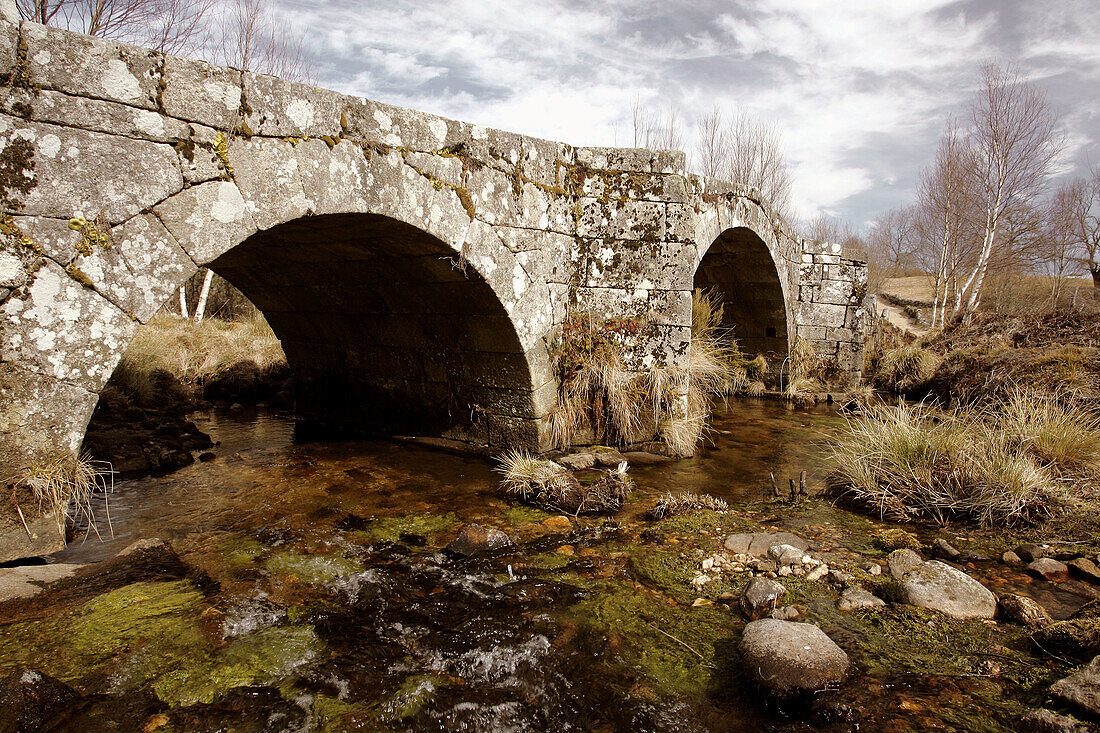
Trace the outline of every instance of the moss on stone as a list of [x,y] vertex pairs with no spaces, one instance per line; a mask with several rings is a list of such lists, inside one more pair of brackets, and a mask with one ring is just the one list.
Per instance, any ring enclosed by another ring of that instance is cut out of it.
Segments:
[[0,207],[12,211],[22,211],[23,204],[18,195],[28,195],[38,184],[34,173],[35,165],[34,159],[35,151],[33,143],[21,137],[15,136],[10,139],[0,154]]
[[572,616],[580,626],[606,635],[611,649],[628,665],[643,672],[647,682],[655,694],[671,694],[699,698],[706,694],[713,667],[725,666],[716,659],[716,643],[730,633],[730,616],[714,607],[684,608],[669,605],[662,596],[642,591],[630,583],[606,583],[589,598],[571,607]]
[[386,722],[394,722],[415,716],[431,698],[437,688],[447,683],[446,679],[435,675],[425,674],[417,674],[407,678],[396,692],[381,704],[381,719]]
[[175,660],[203,648],[204,640],[197,621],[202,597],[189,581],[132,584],[103,594],[60,616],[8,625],[0,636],[0,670],[30,666],[67,682],[90,678],[106,668],[113,668],[116,682],[123,689],[133,688],[151,679],[171,666]]
[[257,540],[250,537],[241,537],[225,541],[218,546],[218,551],[228,565],[239,567],[250,565],[265,553],[265,547]]
[[554,515],[539,508],[516,504],[518,505],[512,505],[500,512],[499,517],[503,522],[515,526],[529,524],[538,524]]
[[1083,661],[1087,661],[1100,654],[1100,616],[1087,616],[1057,622],[1037,631],[1034,636],[1035,643],[1043,653],[1067,655]]
[[411,514],[393,517],[382,517],[371,520],[363,529],[349,534],[353,539],[369,542],[399,542],[402,535],[410,535],[428,537],[454,528],[460,521],[452,511],[445,514]]
[[315,658],[322,646],[311,626],[268,628],[237,640],[208,656],[190,655],[183,659],[180,667],[159,677],[152,687],[159,699],[173,707],[178,706],[212,702],[231,689],[249,685],[274,683],[297,667]]
[[224,170],[226,176],[230,179],[234,178],[235,173],[229,159],[228,142],[226,135],[222,131],[218,131],[215,137],[213,149],[215,154],[220,161]]
[[291,550],[274,554],[266,560],[264,565],[267,570],[278,575],[291,576],[301,582],[318,585],[363,572],[364,566],[357,560],[333,554],[305,554]]

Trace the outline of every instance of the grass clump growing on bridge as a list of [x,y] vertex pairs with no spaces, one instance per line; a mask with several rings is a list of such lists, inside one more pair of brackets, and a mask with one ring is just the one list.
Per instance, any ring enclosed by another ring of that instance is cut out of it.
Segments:
[[18,496],[29,494],[38,515],[48,515],[55,519],[59,535],[64,539],[70,513],[75,521],[84,520],[91,531],[98,533],[95,515],[91,505],[92,496],[96,493],[107,494],[111,488],[111,467],[83,454],[75,458],[66,452],[54,456],[36,459],[23,467],[11,482],[14,486],[13,501],[16,511],[27,533],[31,534],[23,508],[19,504]]
[[557,405],[549,423],[554,444],[564,447],[586,438],[607,444],[624,445],[660,437],[674,454],[690,454],[705,432],[712,397],[744,389],[767,367],[762,359],[746,360],[727,329],[723,328],[721,300],[714,294],[698,290],[693,295],[692,326],[687,367],[658,365],[646,370],[630,365],[630,351],[653,335],[651,327],[640,319],[596,319],[590,314],[573,314],[564,325],[554,365],[561,381]]

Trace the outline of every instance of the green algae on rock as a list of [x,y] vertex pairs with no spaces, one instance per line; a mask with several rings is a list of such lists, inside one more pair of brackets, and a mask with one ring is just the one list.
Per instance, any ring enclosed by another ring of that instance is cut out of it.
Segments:
[[270,572],[284,576],[292,576],[302,582],[314,585],[320,585],[344,578],[363,572],[364,568],[360,561],[335,554],[306,554],[295,551],[286,551],[270,556],[263,565]]
[[370,542],[399,542],[403,535],[427,537],[441,533],[454,527],[460,522],[454,511],[443,514],[410,514],[392,517],[380,517],[370,520],[363,529],[348,533],[350,538]]

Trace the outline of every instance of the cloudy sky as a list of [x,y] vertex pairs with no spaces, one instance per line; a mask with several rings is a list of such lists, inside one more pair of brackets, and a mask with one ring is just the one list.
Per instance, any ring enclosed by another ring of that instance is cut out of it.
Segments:
[[979,64],[985,60],[1017,63],[1026,77],[1044,88],[1064,124],[1068,144],[1062,167],[1065,174],[1083,173],[1089,161],[1100,165],[1100,5],[1097,0],[1005,1],[825,0],[599,0],[449,0],[321,1],[278,0],[279,7],[315,56],[315,81],[321,86],[494,127],[581,145],[632,144],[631,109],[636,101],[657,111],[675,107],[686,122],[687,147],[694,143],[694,120],[717,103],[729,111],[740,109],[779,128],[795,178],[795,207],[805,219],[826,212],[864,228],[886,209],[911,201],[921,167],[929,161],[946,120],[963,112],[977,82]]

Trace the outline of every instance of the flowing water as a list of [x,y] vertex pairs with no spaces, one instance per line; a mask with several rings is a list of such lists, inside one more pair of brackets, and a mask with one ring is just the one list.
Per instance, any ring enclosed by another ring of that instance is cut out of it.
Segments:
[[[850,728],[852,713],[845,705],[796,714],[759,703],[736,669],[737,613],[714,604],[716,592],[695,601],[691,588],[661,579],[661,568],[716,552],[728,530],[776,526],[806,532],[835,557],[859,557],[873,523],[860,517],[841,527],[832,508],[779,515],[771,501],[770,472],[782,485],[805,469],[811,489],[821,486],[824,470],[821,442],[844,421],[833,410],[794,410],[780,403],[749,401],[733,404],[716,417],[711,444],[694,459],[630,468],[638,487],[619,517],[566,520],[508,501],[490,462],[388,440],[298,442],[293,418],[264,411],[218,409],[195,417],[215,442],[214,457],[172,473],[119,481],[108,499],[113,538],[77,540],[51,560],[76,564],[106,559],[140,538],[166,539],[182,560],[145,574],[91,587],[72,587],[0,613],[7,641],[0,639],[0,671],[32,666],[64,680],[85,696],[67,714],[66,729],[171,730],[661,731]],[[655,525],[641,516],[660,494],[669,491],[705,492],[745,509],[697,523],[678,519]],[[519,544],[515,552],[482,559],[451,558],[440,550],[470,521],[507,531]],[[881,674],[852,695],[870,710],[892,680]],[[939,688],[912,694],[918,699],[941,699]],[[107,534],[107,506],[100,505],[99,532]],[[1081,599],[1060,596],[1049,601],[1080,605]]]

